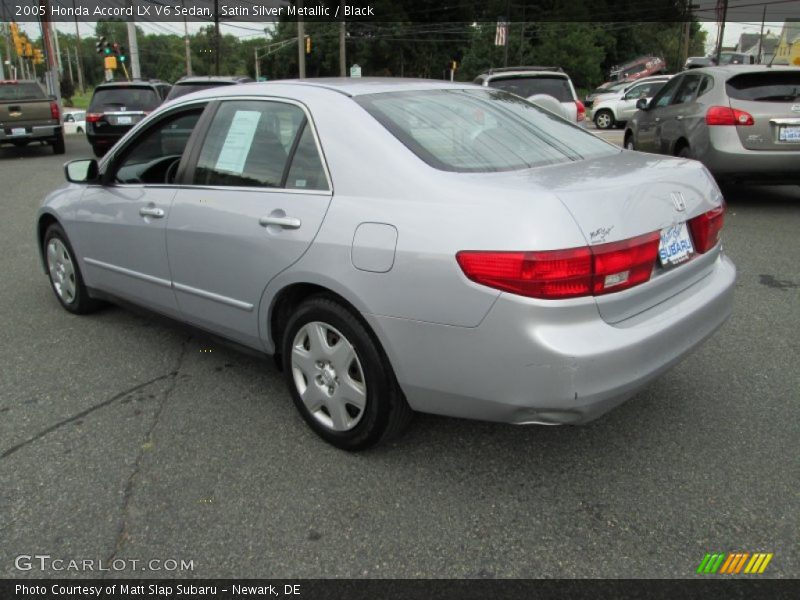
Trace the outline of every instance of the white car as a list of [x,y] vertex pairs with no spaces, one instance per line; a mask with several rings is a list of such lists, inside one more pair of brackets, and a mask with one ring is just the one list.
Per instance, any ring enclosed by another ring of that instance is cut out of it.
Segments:
[[637,110],[636,105],[638,100],[644,98],[649,100],[662,88],[670,77],[654,77],[634,83],[619,93],[609,98],[594,103],[592,111],[592,119],[598,129],[609,129],[616,125],[621,126],[630,119]]
[[85,133],[86,129],[85,119],[86,115],[86,111],[74,111],[70,112],[66,112],[63,117],[64,134],[81,134]]
[[545,109],[574,123],[584,122],[586,114],[585,106],[578,98],[570,77],[559,67],[545,67],[525,66],[492,69],[476,78],[474,83],[484,86],[498,89],[515,94]]

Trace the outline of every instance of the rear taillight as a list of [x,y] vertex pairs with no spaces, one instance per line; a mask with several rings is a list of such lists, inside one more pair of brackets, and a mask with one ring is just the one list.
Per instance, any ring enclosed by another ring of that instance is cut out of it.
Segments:
[[557,299],[606,294],[629,288],[649,280],[657,257],[659,234],[655,232],[627,240],[594,246],[551,251],[513,252],[477,251],[461,251],[456,254],[457,262],[466,276],[477,283],[505,291],[534,298]]
[[754,125],[754,119],[750,114],[744,111],[723,106],[712,106],[708,108],[705,119],[707,125],[712,126],[750,126]]
[[50,105],[51,114],[51,118],[55,120],[59,120],[60,118],[60,113],[59,106],[57,102],[51,102]]
[[689,226],[696,251],[701,254],[710,250],[719,242],[724,222],[725,205],[724,204],[712,210],[702,214],[688,221]]
[[577,114],[577,121],[582,121],[585,119],[586,109],[584,104],[580,100],[576,100]]
[[85,117],[86,122],[93,122],[91,123],[97,122],[103,118],[103,113],[87,113]]

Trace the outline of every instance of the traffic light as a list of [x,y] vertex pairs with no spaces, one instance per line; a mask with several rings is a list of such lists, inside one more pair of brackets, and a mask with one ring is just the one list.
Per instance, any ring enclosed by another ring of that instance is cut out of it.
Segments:
[[33,60],[34,64],[42,64],[44,63],[44,59],[42,51],[38,48],[34,48],[33,51]]
[[107,40],[104,35],[97,40],[96,45],[96,52],[103,55],[107,56],[111,54],[111,49]]
[[305,50],[306,54],[310,54],[311,52],[311,37],[306,35],[305,40]]
[[450,69],[453,71],[457,70],[458,66],[458,64],[456,60],[451,60],[450,65]]
[[126,56],[124,46],[118,43],[113,44],[114,53],[118,58],[119,62],[123,63],[126,62]]
[[26,58],[32,58],[33,56],[33,46],[28,40],[25,45],[24,52],[23,56]]

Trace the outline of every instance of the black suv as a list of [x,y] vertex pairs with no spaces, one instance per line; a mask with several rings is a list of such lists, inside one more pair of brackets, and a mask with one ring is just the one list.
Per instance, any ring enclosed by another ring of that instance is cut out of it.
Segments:
[[175,82],[166,100],[171,100],[187,94],[205,89],[222,86],[253,82],[252,78],[244,76],[185,76]]
[[170,84],[156,80],[136,80],[128,82],[110,82],[99,85],[95,89],[86,116],[86,135],[97,157],[101,156],[134,125],[163,102],[171,89]]

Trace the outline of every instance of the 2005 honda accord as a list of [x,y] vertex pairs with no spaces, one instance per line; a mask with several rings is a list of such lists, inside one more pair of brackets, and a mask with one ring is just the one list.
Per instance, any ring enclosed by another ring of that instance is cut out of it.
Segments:
[[593,419],[628,398],[690,351],[725,321],[732,309],[735,268],[721,249],[724,204],[718,187],[700,162],[622,150],[510,93],[463,84],[395,79],[319,80],[245,84],[199,92],[163,105],[134,128],[101,161],[75,160],[64,167],[70,184],[50,194],[38,215],[37,233],[44,266],[59,302],[71,313],[89,313],[105,300],[130,301],[278,358],[297,408],[311,427],[331,444],[348,449],[366,448],[401,431],[414,411],[521,424],[577,424]]

